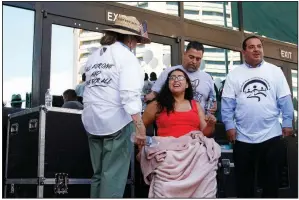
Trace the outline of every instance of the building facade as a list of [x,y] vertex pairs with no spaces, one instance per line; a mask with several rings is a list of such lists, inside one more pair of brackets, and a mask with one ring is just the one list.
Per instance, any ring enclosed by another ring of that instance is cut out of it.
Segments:
[[[196,21],[224,27],[228,27],[237,30],[237,28],[232,26],[232,21],[231,2],[184,2],[184,14],[185,18]],[[216,79],[224,80],[226,76],[226,70],[225,66],[228,65],[229,69],[234,65],[241,63],[240,53],[211,46],[205,45],[205,54],[201,68],[211,75]],[[144,72],[149,74],[154,71],[158,75],[166,68],[171,66],[168,65],[170,57],[170,47],[166,45],[156,44],[152,43],[151,45],[138,45],[136,49],[136,55],[144,69]],[[100,47],[99,40],[102,36],[102,34],[81,29],[74,29],[74,40],[77,42],[74,54],[74,59],[76,63],[74,67],[74,72],[73,85],[78,84],[81,80],[82,68],[86,61],[88,56],[92,51],[92,49]],[[144,9],[153,10],[175,16],[178,12],[178,2],[119,2],[119,3]],[[150,50],[153,55],[152,62],[148,63],[144,62],[143,53]],[[185,46],[189,43],[185,42]]]
[[[141,45],[136,48],[135,53],[146,73],[155,72],[158,76],[165,68],[175,65],[181,64],[183,53],[188,42],[193,40],[198,41],[205,45],[204,61],[202,63],[201,69],[211,74],[215,81],[223,80],[235,64],[242,63],[242,41],[247,37],[256,33],[245,29],[242,5],[246,2],[131,2],[127,3],[105,2],[11,2],[5,1],[3,5],[3,100],[9,107],[11,95],[19,93],[24,100],[26,93],[31,93],[32,99],[29,107],[34,107],[44,104],[46,91],[49,87],[54,95],[62,95],[63,91],[75,87],[81,80],[82,68],[91,52],[100,46],[99,41],[102,36],[102,30],[111,27],[117,15],[122,14],[134,16],[139,20],[148,22],[149,36],[152,40],[151,44]],[[295,110],[295,118],[294,123],[295,131],[298,135],[298,44],[262,36],[265,55],[265,60],[280,67],[285,75],[292,92]],[[297,197],[298,188],[298,163],[290,164],[290,174],[297,174],[296,176],[290,176],[290,186],[280,192],[285,193],[284,197]],[[293,150],[288,152],[289,158],[293,158],[296,153],[296,143],[293,143]],[[277,26],[277,31],[284,27]]]

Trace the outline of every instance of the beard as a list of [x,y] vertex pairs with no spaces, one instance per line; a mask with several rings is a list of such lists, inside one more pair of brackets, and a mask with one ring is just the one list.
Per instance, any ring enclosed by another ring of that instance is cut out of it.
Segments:
[[197,68],[188,66],[185,68],[189,73],[193,73],[197,71],[199,69]]

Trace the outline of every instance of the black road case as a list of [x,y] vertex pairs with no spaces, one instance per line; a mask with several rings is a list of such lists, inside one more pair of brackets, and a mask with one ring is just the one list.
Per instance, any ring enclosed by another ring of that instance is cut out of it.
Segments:
[[218,187],[217,193],[217,197],[220,198],[229,198],[236,197],[235,184],[235,175],[233,155],[233,150],[231,149],[221,149],[221,156],[219,160],[218,166],[217,177],[217,189]]
[[[90,194],[90,179],[93,173],[91,165],[87,135],[81,120],[81,110],[51,107],[51,108],[41,106],[16,113],[9,116],[8,124],[7,141],[5,184],[4,197],[29,198],[51,198],[55,197],[64,198],[89,198]],[[134,197],[134,170],[132,166],[130,170],[124,197]],[[134,166],[134,156],[131,160],[131,165]]]
[[[235,167],[233,157],[233,149],[222,149],[221,154],[219,161],[219,166],[217,174],[217,182],[218,186],[217,197],[220,198],[237,198],[236,187],[236,182]],[[287,145],[287,140],[284,148],[285,152],[282,152],[284,156],[282,157],[284,158],[283,163],[281,167],[281,173],[279,185],[280,186],[279,193],[279,198],[290,198],[295,196],[291,194],[290,175],[290,164],[288,161],[287,150],[290,145]],[[255,198],[261,198],[262,196],[261,181],[259,177],[261,172],[257,171],[255,175]],[[292,138],[287,139],[292,141]]]

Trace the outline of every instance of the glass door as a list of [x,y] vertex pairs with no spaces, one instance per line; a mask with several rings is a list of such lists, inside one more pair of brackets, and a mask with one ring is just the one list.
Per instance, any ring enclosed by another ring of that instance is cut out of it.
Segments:
[[294,110],[294,114],[293,127],[295,135],[292,137],[285,137],[286,151],[286,161],[283,167],[281,181],[280,185],[281,187],[279,192],[281,197],[296,198],[298,197],[298,136],[297,138],[298,132],[298,100],[297,102],[298,96],[298,81],[297,77],[298,67],[296,64],[268,58],[265,58],[266,61],[280,67],[284,74],[286,78],[290,88],[293,100]]
[[[103,35],[102,30],[106,28],[111,28],[111,26],[98,24],[79,20],[52,15],[48,14],[47,18],[44,19],[43,36],[43,42],[42,59],[41,87],[40,96],[40,104],[44,104],[44,95],[47,89],[50,88],[53,95],[61,96],[66,89],[73,89],[82,82],[83,68],[90,54],[96,49],[100,47],[100,40]],[[144,70],[149,76],[153,72],[158,77],[165,68],[178,64],[179,54],[179,43],[176,42],[176,39],[149,34],[151,40],[151,44],[142,45],[138,45],[134,52]]]
[[33,45],[34,43],[34,29],[35,23],[34,19],[35,15],[35,11],[3,5],[3,47],[2,45],[3,53],[3,62],[2,66],[3,78],[3,86],[2,101],[3,107],[26,108],[31,107],[32,78]]

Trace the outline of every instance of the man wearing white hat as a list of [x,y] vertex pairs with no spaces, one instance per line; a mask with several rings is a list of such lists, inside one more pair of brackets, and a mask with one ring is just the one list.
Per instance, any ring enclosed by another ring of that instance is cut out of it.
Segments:
[[131,133],[136,132],[135,142],[139,145],[144,145],[146,137],[146,130],[140,116],[142,110],[141,93],[143,86],[143,71],[138,60],[130,50],[135,49],[138,43],[150,43],[147,33],[146,23],[140,24],[138,20],[134,17],[122,15],[118,15],[113,28],[104,30],[106,35],[100,41],[102,47],[97,50],[89,57],[85,67],[86,83],[83,96],[84,108],[82,115],[82,120],[85,128],[88,133],[88,138],[92,165],[94,172],[91,185],[91,198],[119,198],[123,197],[129,169],[131,153],[131,143],[130,139]]

